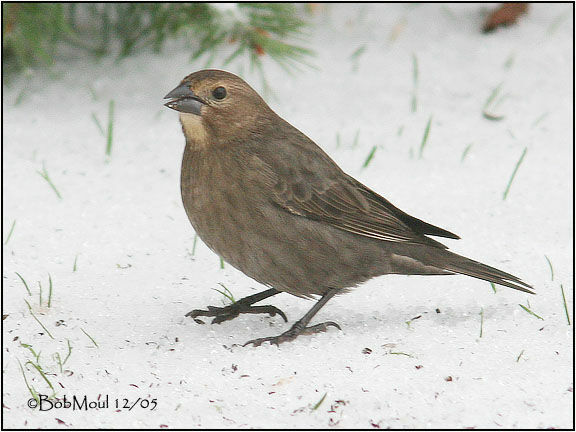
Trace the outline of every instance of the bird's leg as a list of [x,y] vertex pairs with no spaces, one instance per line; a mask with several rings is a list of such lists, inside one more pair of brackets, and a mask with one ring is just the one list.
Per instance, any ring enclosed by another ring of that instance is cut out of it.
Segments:
[[320,300],[299,320],[287,331],[277,336],[261,338],[248,341],[243,345],[245,346],[251,344],[255,346],[259,346],[266,341],[276,345],[295,339],[297,336],[305,334],[312,334],[326,331],[329,326],[333,326],[341,330],[340,326],[336,322],[329,321],[308,327],[307,326],[310,321],[315,315],[339,290],[335,289],[332,289],[322,296]]
[[268,290],[245,297],[227,306],[221,307],[207,306],[207,310],[192,310],[185,315],[192,318],[199,324],[204,324],[204,322],[196,317],[202,316],[213,317],[212,325],[236,318],[239,314],[246,313],[255,314],[266,313],[271,316],[280,315],[287,323],[287,317],[281,310],[274,306],[270,305],[256,306],[252,306],[252,304],[260,301],[280,293],[280,291],[273,289]]

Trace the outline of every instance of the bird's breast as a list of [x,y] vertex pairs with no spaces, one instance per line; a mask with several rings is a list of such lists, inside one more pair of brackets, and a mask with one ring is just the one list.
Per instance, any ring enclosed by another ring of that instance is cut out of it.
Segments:
[[246,232],[251,232],[258,223],[259,214],[255,207],[254,199],[246,189],[242,176],[243,170],[238,161],[225,151],[214,150],[210,151],[199,151],[190,149],[187,145],[184,155],[181,174],[181,189],[183,204],[189,219],[196,232],[209,247],[225,259],[233,264],[243,255],[247,254]]

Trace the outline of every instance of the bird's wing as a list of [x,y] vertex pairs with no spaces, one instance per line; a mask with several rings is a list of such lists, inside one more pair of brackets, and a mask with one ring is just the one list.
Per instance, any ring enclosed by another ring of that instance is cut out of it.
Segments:
[[350,182],[359,190],[371,204],[374,212],[389,212],[417,233],[424,235],[430,235],[455,239],[459,239],[459,236],[451,232],[423,221],[419,219],[409,215],[396,207],[387,200],[361,183],[351,177],[349,177]]
[[345,173],[317,146],[302,135],[298,141],[292,140],[292,151],[282,151],[283,145],[269,146],[270,151],[260,151],[258,157],[261,161],[273,190],[272,197],[273,202],[290,213],[329,224],[343,230],[359,235],[392,242],[404,242],[424,244],[445,248],[442,244],[426,237],[427,234],[452,238],[459,238],[450,232],[426,223],[399,210],[388,201]]

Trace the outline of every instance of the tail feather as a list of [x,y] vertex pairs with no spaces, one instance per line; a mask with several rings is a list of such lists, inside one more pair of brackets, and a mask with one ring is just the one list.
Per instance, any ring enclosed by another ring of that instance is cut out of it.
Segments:
[[446,251],[449,257],[444,264],[443,268],[451,272],[465,275],[481,279],[500,285],[508,287],[531,294],[535,294],[532,286],[524,282],[519,278],[513,275],[492,267],[462,256]]

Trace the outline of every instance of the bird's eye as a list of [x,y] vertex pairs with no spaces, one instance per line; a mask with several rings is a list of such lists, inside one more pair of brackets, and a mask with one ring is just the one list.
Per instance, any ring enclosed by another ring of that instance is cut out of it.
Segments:
[[217,87],[212,91],[212,95],[213,95],[215,99],[221,100],[225,98],[227,94],[227,92],[225,88],[223,87]]

